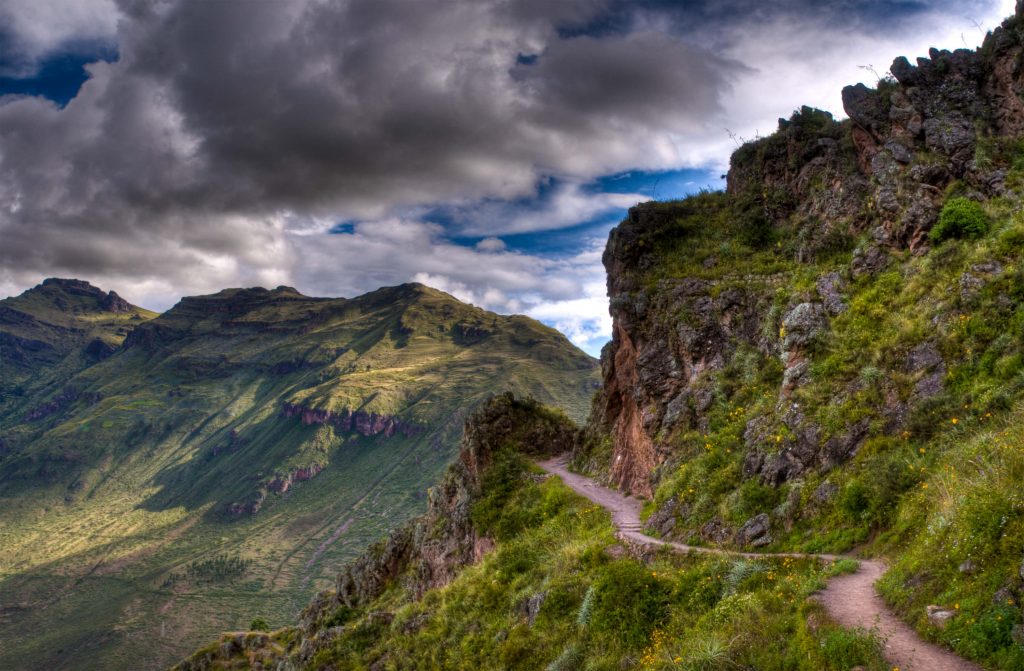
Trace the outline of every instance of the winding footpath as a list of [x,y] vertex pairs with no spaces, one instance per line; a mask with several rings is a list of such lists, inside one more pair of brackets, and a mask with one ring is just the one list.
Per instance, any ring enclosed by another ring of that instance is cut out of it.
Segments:
[[844,627],[874,629],[885,642],[885,655],[888,662],[901,671],[982,671],[980,667],[959,657],[945,649],[921,639],[913,629],[890,612],[874,589],[874,584],[885,572],[885,564],[879,561],[827,554],[777,553],[772,554],[743,552],[692,546],[662,540],[643,534],[640,518],[641,501],[600,485],[589,478],[568,471],[566,455],[537,464],[545,471],[560,478],[572,490],[608,510],[620,537],[636,544],[666,546],[682,553],[693,553],[748,558],[776,558],[780,557],[813,558],[825,561],[853,558],[859,562],[859,569],[854,573],[832,578],[825,589],[816,596],[831,618]]

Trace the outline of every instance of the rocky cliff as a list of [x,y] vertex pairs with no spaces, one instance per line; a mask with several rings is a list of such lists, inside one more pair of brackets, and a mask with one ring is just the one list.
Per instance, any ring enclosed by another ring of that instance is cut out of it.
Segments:
[[[1021,187],[1021,149],[1024,144],[1024,19],[1018,10],[975,51],[932,51],[913,65],[901,56],[875,89],[859,84],[843,90],[846,121],[807,107],[780,121],[777,133],[743,146],[732,157],[726,194],[706,194],[677,202],[639,204],[611,234],[604,256],[614,326],[613,339],[602,354],[603,382],[577,462],[636,495],[653,496],[671,473],[694,456],[724,448],[742,477],[771,487],[818,478],[851,459],[866,442],[885,436],[920,435],[923,414],[934,413],[938,398],[950,404],[949,359],[958,357],[942,326],[1004,271],[994,257],[964,268],[959,299],[928,306],[933,333],[918,332],[853,372],[830,369],[858,317],[847,310],[858,291],[872,283],[920,273],[915,263],[937,249],[937,238],[929,236],[946,202],[959,198],[982,203],[1017,202]],[[652,524],[669,530],[693,509],[662,487]],[[737,529],[716,518],[700,533],[700,525],[674,529],[681,536],[696,532],[712,541],[732,538]],[[793,493],[791,509],[812,504]]]
[[283,415],[287,418],[298,417],[304,425],[321,424],[331,424],[343,432],[356,432],[364,436],[370,436],[382,434],[387,438],[397,434],[409,436],[422,429],[403,421],[397,417],[358,410],[345,409],[337,412],[320,408],[310,408],[295,404],[285,403],[283,407]]

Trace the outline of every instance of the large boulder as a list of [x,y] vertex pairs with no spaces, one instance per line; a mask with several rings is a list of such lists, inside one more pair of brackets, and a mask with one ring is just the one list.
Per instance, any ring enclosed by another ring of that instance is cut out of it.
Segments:
[[737,533],[735,542],[739,545],[755,548],[764,546],[770,544],[773,540],[770,534],[770,519],[767,513],[762,513],[746,521]]

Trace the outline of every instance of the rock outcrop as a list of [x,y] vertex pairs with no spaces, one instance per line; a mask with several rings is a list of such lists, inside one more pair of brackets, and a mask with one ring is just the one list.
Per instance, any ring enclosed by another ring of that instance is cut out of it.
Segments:
[[355,432],[367,437],[382,434],[386,437],[391,437],[397,434],[408,436],[416,434],[423,429],[416,425],[403,421],[397,417],[359,410],[355,411],[348,409],[338,412],[334,412],[326,409],[310,408],[297,404],[285,403],[283,407],[283,415],[287,418],[299,417],[304,425],[323,424],[331,424],[342,432]]
[[[612,445],[607,480],[634,494],[650,496],[661,465],[674,456],[673,435],[707,429],[708,411],[715,401],[714,378],[740,350],[752,352],[781,366],[777,409],[747,426],[744,474],[777,485],[814,468],[829,469],[854,455],[867,434],[867,423],[854,423],[826,433],[790,397],[807,382],[816,342],[847,309],[842,293],[855,278],[883,271],[894,252],[918,253],[929,245],[927,234],[936,221],[948,188],[955,182],[980,198],[1002,194],[1014,144],[1024,135],[1024,42],[1021,37],[1024,20],[1019,12],[991,34],[979,50],[933,51],[915,64],[899,57],[876,90],[858,84],[842,91],[848,120],[838,123],[827,113],[804,107],[780,122],[777,133],[742,146],[732,157],[727,188],[732,219],[744,221],[755,243],[783,229],[798,262],[809,262],[844,246],[853,234],[866,237],[846,269],[822,274],[808,297],[777,306],[774,295],[787,279],[754,274],[713,279],[657,279],[666,239],[689,234],[678,222],[701,215],[695,200],[637,205],[611,234],[604,256],[614,336],[601,357],[604,382],[591,419],[591,429],[603,431]],[[915,376],[912,398],[892,401],[885,417],[887,430],[897,431],[907,419],[908,407],[942,393],[946,367],[934,349],[924,344],[910,355],[906,371]],[[963,300],[970,300],[1002,269],[986,267],[960,279]],[[718,261],[709,257],[703,267],[713,269]]]
[[644,285],[642,271],[650,262],[652,241],[680,215],[679,210],[659,204],[632,208],[626,220],[612,231],[603,259],[608,273],[608,287],[613,323],[613,338],[602,353],[603,386],[596,399],[591,422],[612,437],[610,481],[633,494],[648,496],[652,493],[651,475],[669,454],[661,438],[684,429],[702,429],[706,412],[714,396],[708,384],[710,374],[721,369],[741,345],[767,353],[775,346],[763,334],[763,322],[770,300],[762,293],[740,286],[717,292],[714,283],[697,279],[661,280],[653,289]]
[[323,470],[323,466],[316,464],[312,464],[291,470],[285,475],[276,476],[267,483],[267,488],[276,493],[283,493],[287,491],[294,482],[301,482],[310,480]]
[[874,236],[881,244],[918,250],[925,242],[925,235],[937,219],[947,186],[960,179],[981,198],[1004,194],[1011,156],[1002,140],[1017,138],[1024,134],[1024,71],[1021,67],[1022,42],[1019,31],[1023,21],[1019,13],[995,30],[978,51],[930,49],[929,58],[919,58],[913,65],[904,57],[897,58],[889,68],[893,78],[873,90],[860,84],[843,89],[843,105],[852,123],[850,134],[863,173],[871,180],[873,189]]

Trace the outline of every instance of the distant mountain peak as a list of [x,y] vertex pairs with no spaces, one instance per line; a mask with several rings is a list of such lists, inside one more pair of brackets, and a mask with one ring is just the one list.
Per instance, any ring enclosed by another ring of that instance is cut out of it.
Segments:
[[86,280],[82,280],[71,278],[60,278],[52,277],[43,280],[40,286],[55,286],[67,290],[75,290],[84,291],[93,294],[99,294],[103,291]]
[[133,305],[113,291],[106,292],[85,280],[62,278],[50,278],[17,296],[0,300],[0,396],[7,389],[46,383],[50,373],[57,371],[66,376],[111,355],[135,326],[157,315]]
[[123,298],[115,291],[105,291],[85,280],[79,280],[72,278],[47,278],[37,285],[18,296],[3,302],[13,301],[17,305],[10,305],[20,310],[36,313],[40,309],[54,309],[64,312],[112,312],[122,314],[133,312],[148,312],[143,308],[133,305]]

